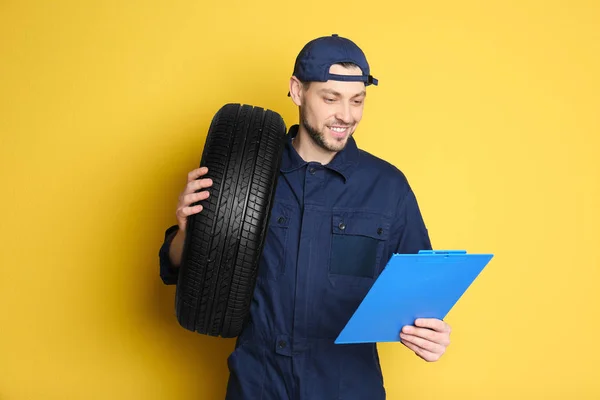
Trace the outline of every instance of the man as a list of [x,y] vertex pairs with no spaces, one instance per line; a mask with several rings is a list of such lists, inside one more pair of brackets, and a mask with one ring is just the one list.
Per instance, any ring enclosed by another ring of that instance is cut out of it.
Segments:
[[[228,361],[230,373],[227,399],[385,399],[385,392],[376,344],[335,345],[334,341],[393,253],[416,253],[422,249],[431,249],[430,240],[415,197],[404,175],[392,165],[358,149],[352,136],[362,118],[367,86],[379,83],[371,75],[364,53],[350,40],[334,35],[311,40],[299,53],[289,85],[289,96],[299,108],[300,123],[290,128],[282,158],[275,199],[248,321]],[[180,263],[187,217],[201,211],[201,206],[189,207],[192,203],[209,197],[210,179],[199,179],[208,172],[203,168],[191,171],[177,209],[178,227],[170,227],[160,253],[162,278],[167,284],[176,282],[176,266]],[[403,344],[427,361],[436,361],[449,345],[450,326],[440,320],[424,319],[404,328],[399,334]]]

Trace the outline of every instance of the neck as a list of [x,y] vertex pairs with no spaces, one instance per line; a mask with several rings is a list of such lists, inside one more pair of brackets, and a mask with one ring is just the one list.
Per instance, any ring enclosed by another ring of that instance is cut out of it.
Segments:
[[294,148],[302,159],[307,162],[317,162],[326,165],[334,158],[336,152],[329,151],[316,144],[302,124],[300,124],[297,135],[292,142]]

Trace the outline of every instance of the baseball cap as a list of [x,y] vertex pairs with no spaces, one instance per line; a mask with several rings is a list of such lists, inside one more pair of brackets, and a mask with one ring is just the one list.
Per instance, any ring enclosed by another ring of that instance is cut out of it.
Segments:
[[[320,37],[312,40],[305,45],[297,56],[294,68],[293,75],[303,82],[311,82],[316,81],[325,82],[329,80],[346,81],[361,81],[365,83],[365,86],[372,85],[378,85],[378,80],[373,77],[370,73],[370,68],[364,53],[354,42],[337,34],[333,34],[329,36]],[[331,65],[345,62],[350,62],[356,64],[362,71],[362,75],[344,75],[332,74],[329,72]]]

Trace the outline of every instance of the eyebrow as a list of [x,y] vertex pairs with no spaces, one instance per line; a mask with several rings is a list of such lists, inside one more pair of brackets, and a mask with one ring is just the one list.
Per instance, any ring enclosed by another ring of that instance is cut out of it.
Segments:
[[[320,92],[318,93],[325,93],[333,95],[333,96],[342,97],[341,93],[331,89],[322,89],[318,91]],[[363,91],[351,97],[353,98],[362,96],[366,97],[366,92],[364,89]]]

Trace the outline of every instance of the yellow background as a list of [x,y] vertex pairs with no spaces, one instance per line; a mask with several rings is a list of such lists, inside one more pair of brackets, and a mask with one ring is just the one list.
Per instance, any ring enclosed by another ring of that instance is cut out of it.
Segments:
[[235,342],[193,334],[178,326],[173,312],[174,287],[163,286],[158,275],[158,252],[164,229],[175,222],[174,209],[188,171],[197,166],[211,117],[226,102],[243,102],[280,111],[289,127],[297,121],[297,112],[286,92],[296,53],[310,38],[333,33],[351,37],[364,49],[381,86],[370,88],[363,121],[356,135],[359,145],[396,165],[406,173],[417,194],[435,247],[494,253],[496,257],[446,318],[454,329],[448,352],[439,363],[425,363],[398,343],[380,346],[389,399],[600,399],[600,255],[600,139],[600,3],[596,1],[381,1],[307,2],[97,1],[18,1],[0,0],[0,244],[0,399],[220,399],[225,394],[226,359]]

